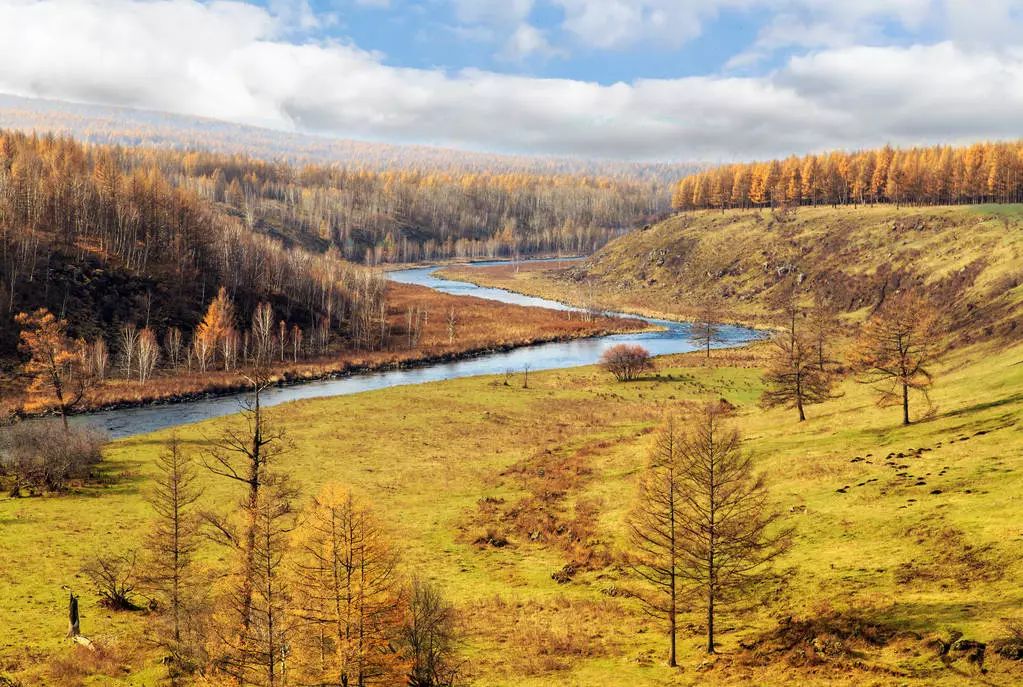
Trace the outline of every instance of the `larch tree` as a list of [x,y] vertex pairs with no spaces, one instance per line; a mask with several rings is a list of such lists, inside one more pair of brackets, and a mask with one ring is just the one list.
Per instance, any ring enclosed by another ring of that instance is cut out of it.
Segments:
[[294,566],[295,612],[301,624],[296,638],[295,655],[296,674],[302,683],[324,685],[396,684],[407,669],[392,647],[402,619],[399,610],[400,587],[397,575],[397,554],[369,508],[355,499],[347,489],[335,484],[327,484],[307,508],[295,537],[297,549]]
[[835,307],[822,294],[816,293],[814,299],[814,303],[808,314],[807,324],[819,369],[824,370],[830,365],[834,365],[836,361],[832,359],[828,352],[833,346],[834,339],[839,336],[841,329]]
[[692,339],[705,351],[706,357],[710,358],[712,346],[721,341],[721,329],[720,322],[722,318],[722,311],[720,301],[717,297],[709,294],[700,296],[690,330]]
[[237,655],[245,654],[247,644],[252,638],[254,616],[253,603],[260,572],[257,548],[261,515],[262,493],[267,484],[281,482],[271,467],[286,450],[284,434],[268,424],[261,402],[261,396],[271,383],[266,377],[258,376],[250,380],[253,390],[252,399],[243,406],[241,415],[243,427],[228,427],[220,436],[210,442],[211,447],[204,452],[203,461],[208,471],[245,487],[236,522],[214,513],[205,513],[204,518],[214,533],[214,538],[235,552],[238,584],[233,606],[235,611],[229,620],[233,625],[233,640],[229,645]]
[[67,336],[67,323],[44,308],[31,313],[21,313],[14,319],[22,329],[20,336],[20,349],[30,357],[21,369],[33,378],[28,391],[52,397],[62,420],[65,431],[69,429],[67,416],[84,398],[94,381],[85,357],[85,344],[81,341],[75,342]]
[[928,399],[928,391],[933,383],[932,368],[937,359],[941,333],[940,321],[934,305],[910,291],[889,298],[862,326],[850,359],[852,367],[860,373],[860,381],[873,387],[877,392],[879,406],[902,405],[902,425],[910,424],[910,391],[920,392]]
[[669,642],[667,664],[672,667],[677,666],[677,624],[685,590],[682,577],[682,529],[681,512],[684,505],[679,458],[680,430],[676,420],[669,416],[657,435],[647,468],[640,482],[638,501],[628,520],[630,548],[627,558],[632,569],[648,583],[650,591],[637,595],[646,611],[654,617],[665,621]]
[[722,609],[746,599],[759,584],[772,577],[771,564],[789,548],[792,530],[782,527],[780,514],[771,508],[765,477],[754,473],[752,457],[743,453],[739,433],[725,426],[725,412],[719,404],[709,404],[691,419],[688,431],[679,434],[677,450],[677,487],[682,499],[674,522],[678,538],[677,574],[695,602],[702,605],[706,619],[706,649],[709,654],[715,652],[715,622]]
[[806,420],[805,406],[821,403],[833,397],[832,390],[833,381],[831,373],[819,365],[815,343],[798,331],[794,334],[784,333],[773,336],[770,358],[764,377],[765,389],[761,397],[761,406],[769,408],[782,406],[797,409],[800,423]]
[[409,687],[452,687],[457,681],[461,667],[455,658],[459,641],[455,609],[445,599],[436,585],[416,577],[412,581],[407,593],[407,613],[399,634],[399,644],[408,669],[406,682]]
[[235,329],[236,320],[235,307],[225,287],[220,287],[217,295],[208,307],[203,319],[196,328],[194,334],[197,357],[201,350],[208,356],[207,360],[212,357],[223,339],[231,331]]
[[192,621],[199,599],[195,555],[200,545],[198,502],[202,494],[193,460],[185,451],[177,435],[172,435],[165,450],[157,457],[158,475],[148,500],[157,517],[147,541],[148,556],[145,579],[148,586],[160,601],[166,623],[159,631],[161,644],[170,652],[176,670],[187,668],[195,658],[196,643],[188,640],[188,630],[195,627]]

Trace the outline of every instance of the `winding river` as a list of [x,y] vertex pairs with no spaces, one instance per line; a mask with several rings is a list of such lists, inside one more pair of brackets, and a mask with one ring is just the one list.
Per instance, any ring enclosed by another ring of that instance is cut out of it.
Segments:
[[[273,388],[263,395],[264,405],[273,405],[301,399],[345,395],[403,385],[417,384],[471,376],[499,374],[509,370],[520,370],[527,365],[531,371],[587,365],[595,363],[606,348],[620,343],[641,344],[655,356],[695,350],[688,324],[649,318],[639,318],[663,328],[658,331],[640,332],[541,344],[454,361],[404,369],[375,372]],[[237,412],[242,394],[179,403],[112,410],[77,416],[75,422],[92,424],[105,429],[112,438],[121,438],[226,415]],[[435,274],[438,266],[392,271],[388,275],[393,281],[424,286],[451,294],[477,297],[525,306],[577,311],[578,309],[558,302],[441,278]],[[742,327],[728,326],[722,328],[720,348],[740,345],[760,337],[760,332]],[[479,262],[477,266],[500,264],[495,262]],[[638,317],[621,313],[621,317]]]

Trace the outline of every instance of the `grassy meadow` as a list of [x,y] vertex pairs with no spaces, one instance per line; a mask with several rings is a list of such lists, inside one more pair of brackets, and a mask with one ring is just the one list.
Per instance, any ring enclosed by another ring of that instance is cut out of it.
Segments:
[[[962,662],[945,667],[925,640],[953,629],[984,642],[1007,636],[1004,620],[1023,617],[1023,392],[1023,346],[979,344],[950,353],[940,368],[930,417],[906,428],[899,425],[898,409],[876,407],[869,389],[850,380],[841,385],[842,397],[808,409],[809,421],[798,425],[793,411],[758,409],[760,348],[716,353],[711,365],[692,354],[659,359],[656,374],[622,385],[595,367],[532,373],[525,389],[520,378],[480,377],[284,405],[270,410],[274,422],[289,429],[290,451],[278,463],[299,481],[307,499],[326,481],[342,482],[368,498],[385,520],[408,568],[439,582],[461,611],[466,664],[473,685],[778,685],[797,681],[837,685],[1011,685],[1023,682],[1023,667],[988,652],[986,676]],[[615,557],[625,541],[624,521],[656,427],[666,412],[684,412],[693,402],[723,398],[737,407],[735,421],[772,485],[772,496],[797,530],[796,544],[781,564],[789,583],[771,591],[751,609],[719,619],[721,652],[712,662],[702,653],[701,615],[686,614],[680,639],[681,669],[667,669],[664,629],[620,591],[632,582]],[[50,498],[0,499],[0,672],[28,684],[157,685],[163,670],[145,641],[146,614],[113,612],[99,606],[78,569],[89,555],[138,547],[152,515],[143,498],[154,474],[154,460],[171,435],[163,432],[115,442],[107,452],[105,484]],[[107,649],[98,656],[74,649],[66,639],[64,584],[82,595],[82,632]],[[189,450],[200,451],[232,417],[178,429]],[[223,509],[241,495],[232,484],[204,474],[206,506]],[[203,555],[215,566],[220,552],[210,549]]]

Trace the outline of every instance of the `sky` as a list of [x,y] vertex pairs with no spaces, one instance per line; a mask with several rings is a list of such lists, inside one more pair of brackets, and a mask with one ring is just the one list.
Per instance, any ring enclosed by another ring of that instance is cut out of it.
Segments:
[[278,129],[376,141],[438,145],[484,151],[635,160],[722,162],[893,144],[910,145],[1018,138],[1023,130],[1023,0],[252,0],[0,0],[0,93],[195,115]]

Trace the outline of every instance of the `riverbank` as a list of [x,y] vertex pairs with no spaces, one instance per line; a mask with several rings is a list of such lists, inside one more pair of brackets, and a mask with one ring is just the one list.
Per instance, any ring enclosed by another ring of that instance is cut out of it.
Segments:
[[[451,265],[443,267],[436,272],[437,276],[467,283],[486,288],[497,288],[528,296],[554,301],[567,306],[601,312],[612,311],[647,318],[672,321],[687,321],[684,308],[669,310],[656,309],[631,298],[625,293],[615,293],[611,290],[591,288],[588,284],[572,281],[568,273],[569,269],[579,264],[578,259],[564,259],[545,262],[478,266],[466,265]],[[726,324],[754,329],[769,330],[776,328],[778,324],[767,317],[744,316],[738,317],[733,316],[727,318]],[[695,314],[690,312],[689,319]]]
[[[386,351],[341,351],[312,360],[277,363],[271,371],[271,376],[281,386],[333,379],[366,373],[426,366],[547,343],[568,341],[619,333],[650,330],[648,323],[627,318],[606,317],[589,320],[567,312],[525,307],[467,296],[454,296],[420,286],[391,282],[388,293],[388,319],[391,331]],[[106,410],[178,403],[232,395],[245,391],[250,385],[245,379],[246,369],[199,372],[163,371],[144,384],[124,379],[110,379],[91,393],[80,412],[88,413]],[[0,417],[44,415],[53,411],[44,398],[27,398],[23,390],[27,380],[20,380],[20,389],[9,384],[0,409]],[[409,349],[406,319],[410,308],[428,313],[417,342]],[[449,315],[454,312],[454,325]]]

